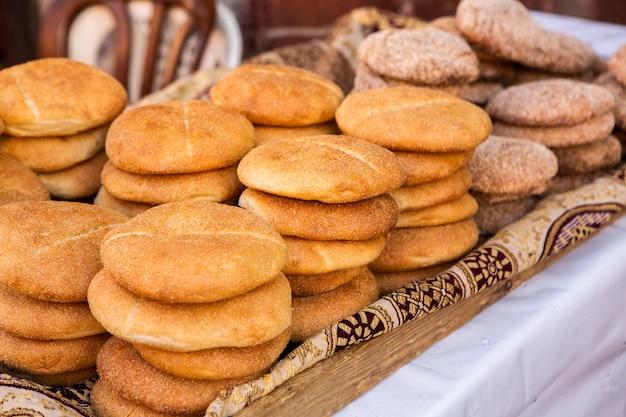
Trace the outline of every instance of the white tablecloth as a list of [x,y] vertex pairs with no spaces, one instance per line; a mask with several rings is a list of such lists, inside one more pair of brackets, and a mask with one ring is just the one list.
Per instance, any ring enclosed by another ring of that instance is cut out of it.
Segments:
[[[626,216],[624,216],[478,315],[465,325],[434,345],[337,413],[335,417],[379,417],[383,416],[456,417],[470,416],[493,417],[596,417],[626,417]],[[620,45],[626,42],[626,27],[532,12],[533,16],[546,27],[575,35],[591,44],[602,57],[608,57]]]

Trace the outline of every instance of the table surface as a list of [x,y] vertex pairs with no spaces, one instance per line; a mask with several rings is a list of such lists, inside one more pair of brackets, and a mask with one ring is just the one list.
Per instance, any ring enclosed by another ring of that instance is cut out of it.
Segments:
[[[626,417],[626,257],[626,215],[615,222],[479,314],[459,329],[440,341],[338,412],[334,417],[405,416],[436,417],[479,416],[483,417],[580,416]],[[533,17],[545,27],[574,35],[589,43],[601,57],[607,58],[621,45],[626,43],[626,27],[536,12],[532,12]]]

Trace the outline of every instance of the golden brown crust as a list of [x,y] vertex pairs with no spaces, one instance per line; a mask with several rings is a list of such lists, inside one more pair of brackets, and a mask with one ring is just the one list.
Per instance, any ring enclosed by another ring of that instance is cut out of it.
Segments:
[[367,267],[366,265],[360,265],[355,267],[327,272],[318,274],[303,274],[297,275],[295,274],[287,275],[293,296],[309,296],[324,293],[333,290],[349,281],[358,275],[364,272]]
[[107,124],[123,111],[127,103],[127,94],[122,84],[107,73],[96,67],[66,58],[43,58],[12,66],[0,71],[0,89],[3,93],[0,102],[0,117],[6,125],[5,134],[22,137],[39,136],[65,136],[74,134]]
[[384,234],[368,240],[329,240],[325,241],[304,239],[284,236],[287,247],[287,261],[283,271],[287,275],[319,274],[337,270],[351,268],[367,264],[378,257],[383,250],[388,235]]
[[439,226],[396,229],[391,233],[385,249],[379,258],[368,265],[373,272],[389,272],[413,270],[453,260],[469,252],[477,244],[479,233],[475,221],[471,218],[457,222]]
[[474,149],[468,151],[443,153],[423,152],[412,152],[394,151],[407,175],[407,179],[403,185],[408,186],[427,182],[442,179],[452,174],[466,164],[471,158],[474,152]]
[[137,174],[171,174],[194,173],[223,168],[233,165],[254,146],[254,128],[247,119],[235,111],[227,109],[205,100],[191,100],[189,101],[171,101],[136,107],[123,113],[111,125],[107,135],[106,150],[112,162],[119,168],[125,171]]
[[136,294],[166,303],[205,303],[242,294],[274,279],[284,266],[287,252],[284,240],[270,224],[243,208],[197,199],[156,206],[134,217],[105,235],[101,244],[101,261],[118,283]]
[[105,329],[99,324],[91,314],[89,307],[86,302],[70,303],[63,303],[44,301],[17,293],[4,285],[0,285],[0,297],[3,301],[0,305],[0,328],[15,335],[31,339],[52,340],[71,339],[104,333]]
[[117,284],[105,267],[94,278],[89,288],[88,299],[94,317],[112,334],[125,340],[171,351],[191,351],[222,347],[241,347],[259,344],[276,337],[291,325],[291,294],[288,281],[281,273],[275,279],[253,290],[241,295],[209,303],[165,304],[136,295]]
[[478,202],[468,193],[466,193],[459,198],[424,208],[415,210],[405,210],[400,212],[398,221],[396,225],[397,228],[434,226],[457,222],[468,218],[474,215],[478,208]]
[[164,372],[184,378],[217,380],[258,376],[268,369],[279,357],[289,342],[292,328],[288,328],[276,337],[260,344],[241,348],[233,347],[218,348],[189,352],[175,352],[163,350],[140,344],[134,344],[135,349],[139,352],[143,359]]
[[491,121],[487,113],[478,106],[452,95],[427,88],[413,87],[391,87],[370,89],[349,94],[336,111],[336,121],[344,134],[364,139],[393,150],[424,152],[453,152],[470,150],[486,139],[492,131]]
[[292,127],[324,123],[334,119],[335,112],[344,97],[344,93],[337,84],[311,71],[286,65],[263,65],[245,64],[233,69],[211,88],[210,96],[215,103],[235,110],[247,117],[253,124]]
[[626,129],[626,85],[622,84],[610,72],[606,71],[595,78],[594,83],[604,87],[612,93],[615,99],[615,107],[612,109],[615,117],[615,127],[622,130]]
[[626,86],[626,44],[623,44],[611,55],[607,61],[607,65],[608,69],[616,78],[624,86]]
[[386,272],[378,272],[374,273],[378,287],[381,296],[388,294],[412,283],[424,280],[433,277],[454,265],[456,261],[450,261],[408,271]]
[[95,365],[89,367],[84,369],[77,370],[48,375],[28,373],[8,367],[0,363],[0,371],[9,374],[14,377],[32,381],[38,384],[50,387],[70,387],[82,383],[89,382],[86,380],[96,378],[97,374]]
[[0,329],[0,362],[10,368],[27,373],[38,375],[52,375],[86,369],[96,364],[96,357],[101,347],[111,335],[105,333],[66,340],[46,340],[23,338]]
[[119,213],[85,203],[49,200],[51,201],[23,202],[0,206],[0,233],[3,249],[0,253],[0,281],[15,291],[38,299],[62,302],[83,302],[87,300],[87,288],[91,279],[102,266],[100,259],[100,244],[103,237],[110,229],[127,221],[127,217]]
[[35,173],[18,160],[12,157],[4,155],[0,155],[0,205],[24,201],[41,201],[50,200],[50,194],[44,185]]
[[258,146],[271,141],[321,135],[334,134],[342,134],[333,118],[333,121],[306,126],[291,127],[256,125],[254,126],[255,132],[255,145]]
[[319,136],[270,142],[251,150],[241,161],[238,168],[238,174],[241,181],[246,186],[272,194],[305,200],[316,200],[328,203],[346,203],[368,198],[385,193],[398,187],[404,183],[406,176],[396,156],[385,148],[361,139],[340,135],[323,135]]
[[93,157],[105,148],[105,138],[109,125],[105,125],[70,136],[34,137],[26,137],[20,138],[9,136],[0,136],[0,153],[12,156],[22,162],[33,171],[40,173],[59,171],[70,167]]
[[559,175],[585,174],[589,174],[607,169],[616,166],[621,160],[622,150],[620,141],[614,135],[610,135],[602,139],[582,145],[558,148],[553,150],[558,160],[558,171]]
[[154,174],[147,175],[131,173],[118,168],[109,160],[102,169],[101,176],[101,182],[110,194],[119,199],[153,205],[179,201],[185,199],[201,197],[217,202],[226,201],[238,195],[244,188],[237,176],[237,165],[202,172],[174,174]]
[[366,268],[365,271],[345,284],[331,291],[313,296],[293,298],[293,312],[292,341],[299,342],[303,341],[330,325],[359,311],[379,298],[378,289],[374,275]]
[[583,144],[592,142],[607,137],[612,131],[615,124],[615,117],[612,111],[608,112],[573,125],[541,126],[529,126],[515,125],[496,121],[493,124],[493,133],[494,135],[527,139],[540,143],[551,148],[556,148]]
[[119,199],[111,195],[104,186],[101,186],[98,191],[94,199],[93,204],[104,208],[116,211],[129,217],[133,217],[141,213],[154,206],[153,204],[142,203]]
[[42,173],[37,174],[39,178],[54,198],[65,200],[77,200],[95,195],[98,191],[101,185],[101,174],[103,167],[108,160],[105,151],[102,151],[93,157],[68,168],[54,172]]
[[220,390],[244,382],[244,378],[225,380],[205,380],[182,378],[160,371],[143,359],[137,350],[129,342],[113,337],[102,347],[97,359],[97,368],[99,376],[114,392],[130,401],[161,413],[168,413],[194,415],[202,415],[210,403],[218,394]]
[[391,192],[390,193],[398,205],[400,212],[408,210],[417,210],[432,206],[457,199],[464,195],[470,188],[472,181],[472,175],[466,164],[450,175],[441,179],[414,185],[403,186],[398,189]]
[[477,148],[472,159],[468,165],[472,175],[472,191],[489,194],[512,194],[527,195],[531,193],[539,193],[546,190],[541,185],[547,183],[557,173],[558,163],[555,154],[546,146],[529,140],[492,135],[488,140]]
[[349,203],[327,203],[283,197],[248,188],[242,192],[239,201],[239,205],[269,222],[282,235],[314,240],[367,240],[391,231],[398,219],[398,209],[394,199],[387,193],[373,197]]

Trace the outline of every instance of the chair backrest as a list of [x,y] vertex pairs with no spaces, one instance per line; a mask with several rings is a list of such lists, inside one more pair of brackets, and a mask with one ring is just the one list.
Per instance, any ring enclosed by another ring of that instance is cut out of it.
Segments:
[[201,64],[204,52],[215,25],[216,9],[214,0],[51,0],[40,17],[38,57],[65,56],[88,62],[105,69],[126,86],[129,93],[129,101],[134,101],[171,83],[174,79],[198,69]]

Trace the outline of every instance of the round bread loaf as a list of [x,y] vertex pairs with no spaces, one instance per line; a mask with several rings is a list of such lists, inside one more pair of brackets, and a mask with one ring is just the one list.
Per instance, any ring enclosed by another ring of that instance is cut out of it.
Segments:
[[12,136],[26,137],[37,136],[66,136],[89,130],[109,123],[123,111],[127,104],[127,93],[122,84],[104,71],[96,67],[66,58],[43,58],[5,68],[0,73],[0,89],[3,93],[0,99],[0,117],[6,125],[5,133]]
[[314,240],[367,240],[391,231],[397,222],[398,210],[394,199],[387,193],[373,197],[349,203],[324,203],[317,201],[303,200],[275,195],[252,189],[247,187],[242,193],[239,199],[239,205],[269,222],[282,235]]
[[309,296],[324,293],[333,290],[349,281],[358,275],[364,272],[367,267],[366,265],[360,265],[355,267],[327,272],[319,274],[303,274],[297,275],[295,274],[287,275],[293,296]]
[[618,47],[609,58],[607,62],[608,69],[623,86],[626,86],[626,43]]
[[138,174],[174,174],[202,172],[232,166],[254,146],[254,128],[250,122],[239,113],[205,100],[191,100],[187,101],[170,101],[139,106],[125,112],[112,123],[107,134],[106,143],[106,151],[111,161],[119,168],[125,171]]
[[94,317],[111,333],[120,338],[131,342],[171,351],[186,352],[222,347],[244,347],[266,342],[276,337],[291,325],[291,294],[288,281],[281,273],[271,281],[241,295],[209,303],[175,304],[154,301],[132,293],[117,283],[105,267],[93,279],[88,291],[88,301]]
[[431,206],[420,209],[412,210],[405,210],[400,212],[398,221],[396,225],[397,228],[434,226],[457,222],[468,218],[474,215],[478,209],[478,205],[476,201],[469,193],[466,193],[459,198]]
[[0,361],[7,367],[20,371],[37,375],[52,375],[89,368],[96,364],[96,358],[99,350],[110,336],[106,333],[65,340],[43,340],[20,337],[0,329]]
[[288,328],[276,337],[266,342],[256,345],[238,348],[234,347],[216,348],[190,352],[175,352],[163,350],[140,344],[134,344],[135,349],[139,352],[143,359],[163,372],[184,378],[219,380],[237,378],[252,378],[260,375],[276,362],[290,340],[291,328]]
[[48,375],[30,373],[7,367],[0,363],[0,372],[7,373],[14,377],[31,381],[49,387],[62,387],[67,388],[78,384],[87,382],[88,379],[92,379],[97,377],[97,374],[95,365],[87,368],[73,371],[64,372]]
[[344,134],[367,140],[395,151],[434,152],[455,152],[471,150],[484,141],[491,133],[492,125],[488,114],[478,106],[452,95],[427,88],[413,87],[392,87],[388,88],[372,89],[350,94],[340,105],[335,115],[337,123]]
[[451,175],[468,163],[473,154],[474,150],[467,151],[443,153],[421,152],[412,152],[396,151],[394,152],[398,158],[404,170],[407,174],[407,179],[403,185],[408,186],[441,179]]
[[396,190],[390,192],[397,204],[401,213],[408,210],[417,210],[455,200],[462,197],[470,189],[472,182],[472,175],[466,164],[452,174],[444,178],[419,184],[408,186],[403,186]]
[[612,111],[615,104],[614,96],[603,87],[590,83],[562,78],[556,78],[536,81],[510,86],[494,96],[485,107],[488,114],[495,120],[515,125],[538,126],[572,125],[586,121],[592,118]]
[[18,160],[12,157],[0,154],[0,205],[25,201],[41,201],[50,200],[50,193],[35,173]]
[[284,240],[270,224],[245,209],[201,199],[193,199],[156,206],[138,215],[106,234],[102,240],[101,251],[101,261],[118,283],[137,295],[169,303],[204,303],[240,295],[274,279],[285,265],[287,250]]
[[450,261],[408,271],[386,272],[376,272],[375,275],[376,280],[381,297],[408,285],[415,282],[422,281],[435,276],[454,265],[457,261]]
[[75,135],[65,136],[19,138],[10,136],[0,136],[0,153],[12,156],[22,162],[33,171],[41,173],[58,171],[70,167],[93,157],[105,148],[105,137],[109,125],[104,125]]
[[470,251],[478,241],[479,233],[475,222],[472,217],[458,222],[438,226],[395,229],[391,233],[384,251],[376,260],[369,264],[369,268],[375,273],[382,272],[407,271],[422,268],[457,259]]
[[372,197],[388,192],[401,186],[406,181],[406,176],[396,156],[386,149],[368,141],[342,135],[322,135],[318,136],[270,142],[255,148],[242,158],[238,168],[238,177],[244,185],[267,193],[305,200],[316,200],[326,203],[347,203]]
[[535,196],[523,197],[491,204],[484,203],[480,204],[474,219],[478,227],[480,234],[487,235],[492,235],[496,233],[504,227],[515,222],[520,219],[525,215],[531,212],[535,207],[539,198]]
[[171,413],[161,413],[141,405],[128,400],[119,394],[102,379],[98,379],[92,387],[90,391],[90,405],[98,417],[126,417],[131,416],[142,417],[187,417],[187,415],[174,415]]
[[462,99],[483,107],[494,96],[505,87],[500,82],[486,81],[479,80],[471,83],[455,85],[433,87],[439,91],[451,94]]
[[607,89],[613,94],[615,101],[615,107],[612,109],[615,117],[615,127],[621,130],[626,130],[626,86],[618,81],[610,72],[607,71],[595,78],[594,83],[599,85]]
[[96,195],[93,202],[94,205],[119,212],[129,217],[133,217],[155,206],[151,204],[135,202],[119,199],[111,195],[104,186],[101,186]]
[[521,2],[516,0],[463,0],[458,3],[455,15],[458,27],[468,40],[480,46],[491,54],[503,59],[552,72],[566,74],[578,74],[591,66],[594,54],[591,48],[582,41],[572,36],[546,29],[533,19],[525,5]]
[[283,269],[284,273],[290,275],[319,274],[342,269],[353,268],[361,265],[365,265],[377,258],[384,249],[388,234],[384,234],[370,240],[310,240],[285,236],[284,238],[287,245],[287,261]]
[[528,139],[542,144],[551,148],[555,148],[585,144],[604,138],[612,132],[615,124],[615,117],[612,111],[591,118],[576,124],[569,125],[543,126],[530,126],[516,125],[494,121],[492,134],[500,136]]
[[552,150],[556,156],[558,161],[558,172],[560,175],[581,174],[588,174],[610,168],[616,166],[621,160],[622,151],[621,147],[621,143],[614,135],[610,135],[605,138],[587,144],[560,148]]
[[[203,414],[210,403],[219,394],[220,390],[245,382],[245,378],[226,380],[206,380],[182,378],[163,372],[146,362],[132,344],[112,336],[102,348],[97,359],[97,370],[100,378],[113,392],[130,401],[160,413],[181,414],[192,416],[199,416]],[[104,416],[108,415],[108,404],[101,404],[105,407]]]
[[0,285],[0,296],[3,301],[0,305],[0,328],[17,336],[33,339],[48,340],[60,340],[84,337],[104,333],[105,329],[94,318],[91,313],[87,302],[69,303],[63,303],[44,301],[20,294],[10,289],[4,285]]
[[370,69],[383,76],[418,84],[431,85],[445,85],[467,83],[475,81],[479,75],[479,61],[471,48],[462,38],[433,27],[427,27],[420,29],[392,29],[375,32],[367,36],[358,46],[358,56]]
[[477,147],[473,157],[468,165],[472,175],[472,191],[493,194],[522,194],[526,195],[543,191],[543,185],[556,175],[558,168],[558,162],[556,156],[550,149],[543,145],[529,140],[492,135],[486,142]]
[[297,342],[301,342],[314,335],[318,332],[346,317],[356,313],[379,298],[378,289],[374,275],[366,268],[363,272],[345,284],[331,291],[316,295],[293,298],[293,322],[291,340]]
[[50,200],[23,202],[0,206],[0,238],[2,242],[2,251],[0,251],[0,282],[17,292],[42,300],[64,302],[87,302],[87,288],[94,274],[103,267],[100,258],[100,244],[103,237],[109,230],[127,221],[127,217],[119,213],[85,203]]
[[305,126],[291,127],[257,125],[254,126],[256,147],[267,142],[286,139],[333,134],[339,134],[341,133],[334,119],[328,122]]
[[264,65],[244,64],[230,71],[211,88],[210,97],[217,104],[238,111],[254,124],[262,125],[291,127],[311,125],[328,122],[334,119],[335,111],[344,98],[343,90],[335,83],[309,70],[285,65]]
[[98,191],[101,185],[101,174],[103,167],[108,160],[106,153],[103,151],[89,159],[68,168],[53,172],[43,173],[39,173],[38,177],[48,190],[52,196],[62,200],[77,200],[95,195]]
[[118,199],[153,205],[179,201],[185,199],[201,197],[217,202],[221,202],[237,196],[244,188],[237,176],[237,164],[223,168],[193,173],[169,174],[138,174],[127,172],[115,166],[112,161],[108,161],[101,170],[101,183],[107,190],[111,194]]
[[590,183],[605,172],[593,172],[595,173],[583,174],[577,174],[563,175],[557,174],[551,181],[548,191],[553,193],[564,192],[569,191]]

